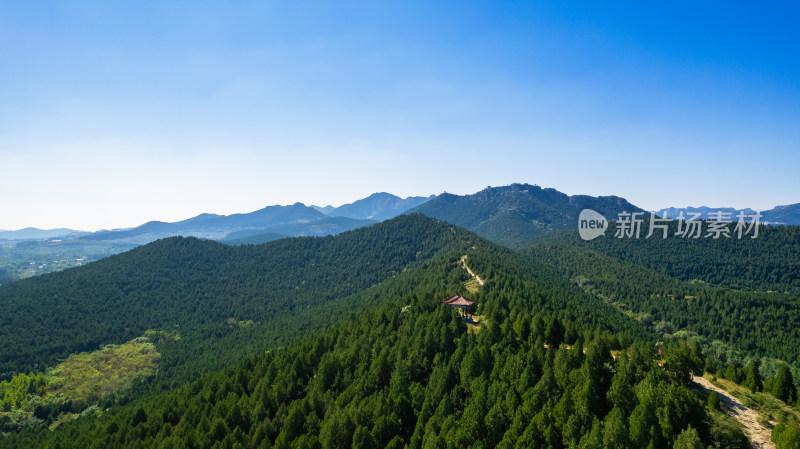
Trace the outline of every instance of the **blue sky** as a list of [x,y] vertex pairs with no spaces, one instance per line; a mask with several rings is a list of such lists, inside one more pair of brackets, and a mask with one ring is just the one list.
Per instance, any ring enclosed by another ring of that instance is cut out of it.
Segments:
[[474,192],[486,187],[524,182],[555,188],[569,194],[619,195],[644,208],[697,205],[767,208],[800,200],[800,10],[786,1],[766,7],[748,2],[691,3],[675,2],[360,2],[288,1],[192,2],[0,1],[0,229],[63,226],[87,230],[133,226],[152,219],[175,221],[203,212],[228,213],[249,211],[273,204],[341,204],[384,190],[401,196]]

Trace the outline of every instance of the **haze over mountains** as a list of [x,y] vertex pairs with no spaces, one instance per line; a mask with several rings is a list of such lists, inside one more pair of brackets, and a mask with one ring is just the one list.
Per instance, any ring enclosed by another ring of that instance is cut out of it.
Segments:
[[[80,239],[97,242],[106,241],[137,245],[172,236],[191,236],[215,240],[235,241],[261,234],[270,234],[284,236],[318,236],[331,235],[389,219],[401,214],[415,212],[453,223],[474,231],[483,236],[505,244],[518,244],[519,238],[534,237],[550,231],[572,228],[581,209],[590,207],[612,220],[621,211],[643,211],[639,207],[618,196],[567,195],[554,189],[525,184],[513,184],[508,186],[490,187],[471,195],[442,194],[401,198],[389,193],[380,192],[338,207],[307,205],[299,202],[285,206],[275,205],[251,212],[226,215],[205,213],[177,222],[151,221],[134,228],[97,231],[93,233],[63,228],[48,230],[29,228],[12,231],[0,230],[0,240],[13,241],[63,239]],[[762,222],[779,225],[800,225],[800,202],[762,211]],[[700,212],[700,219],[707,219],[710,213],[721,211],[730,213],[733,218],[738,211],[732,208],[698,207],[662,208],[660,213],[674,219],[680,210],[687,212]],[[753,213],[753,209],[743,209],[747,214]]]
[[203,214],[182,221],[171,223],[153,221],[132,229],[107,231],[101,231],[86,237],[91,240],[120,240],[142,244],[161,238],[179,235],[219,240],[226,239],[233,240],[264,233],[279,234],[285,236],[322,236],[336,234],[391,218],[431,198],[419,197],[409,197],[405,199],[386,193],[376,193],[366,198],[334,208],[330,206],[323,207],[309,206],[299,202],[288,206],[269,206],[253,212],[229,215]]
[[[151,221],[135,228],[108,230],[89,233],[64,229],[43,230],[28,228],[15,231],[0,231],[0,283],[80,265],[163,238],[179,236],[217,240],[230,245],[259,244],[287,237],[336,235],[342,232],[370,225],[407,213],[418,213],[466,228],[485,238],[512,248],[524,247],[538,237],[551,232],[574,228],[579,212],[585,208],[596,210],[612,221],[621,212],[643,211],[639,207],[618,196],[567,195],[555,189],[526,184],[513,184],[508,186],[490,187],[474,194],[458,195],[443,193],[437,196],[401,198],[385,192],[375,193],[367,197],[338,207],[306,205],[302,203],[269,206],[252,212],[227,215],[205,213],[177,222]],[[762,223],[785,225],[800,224],[800,203],[762,211]],[[698,211],[705,220],[716,210],[727,211],[734,222],[737,211],[731,208],[687,207],[684,212]],[[668,208],[660,210],[670,218],[677,218],[678,208]]]
[[176,236],[193,237],[222,241],[228,245],[257,244],[293,236],[326,236],[369,225],[391,218],[429,199],[424,197],[411,197],[403,199],[387,193],[377,193],[358,201],[335,208],[310,207],[300,203],[284,206],[269,206],[253,212],[227,215],[204,213],[188,219],[176,222],[151,221],[135,228],[107,230],[90,233],[73,231],[68,229],[44,230],[29,228],[16,231],[0,231],[0,284],[28,277],[82,265],[159,239]]
[[64,228],[49,229],[49,230],[30,227],[12,231],[0,230],[0,240],[35,240],[59,238],[59,237],[72,238],[87,234],[87,232],[80,231]]
[[[507,246],[518,246],[546,232],[572,228],[582,208],[592,208],[609,217],[615,217],[619,212],[642,210],[624,199],[616,196],[596,197],[585,195],[569,196],[554,189],[525,184],[514,184],[509,186],[488,188],[475,194],[460,196],[444,193],[438,196],[401,198],[387,193],[375,193],[366,198],[334,208],[330,207],[307,206],[299,202],[289,206],[272,206],[250,213],[225,216],[205,214],[175,223],[151,222],[133,229],[98,232],[85,237],[88,241],[124,241],[128,243],[143,244],[161,238],[179,235],[219,240],[236,244],[268,241],[280,236],[319,236],[330,235],[383,221],[404,213],[419,213],[464,227],[484,237]],[[257,237],[261,234],[268,234],[267,238]]]
[[145,243],[161,238],[178,235],[199,237],[209,239],[221,239],[231,232],[252,229],[257,229],[267,232],[270,227],[291,224],[304,224],[325,219],[325,215],[301,203],[285,206],[269,206],[253,212],[227,215],[202,214],[186,220],[172,223],[153,221],[132,229],[125,230],[101,231],[86,237],[91,240],[128,240],[138,243]]
[[381,221],[392,218],[408,210],[434,198],[435,194],[427,197],[408,197],[403,199],[389,193],[379,192],[354,202],[337,207],[327,206],[323,207],[315,206],[310,206],[331,217],[346,217],[360,219],[368,219]]

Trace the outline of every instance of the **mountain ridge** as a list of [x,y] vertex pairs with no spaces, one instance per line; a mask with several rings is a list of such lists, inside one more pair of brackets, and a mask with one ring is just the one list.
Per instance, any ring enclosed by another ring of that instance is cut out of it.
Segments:
[[618,212],[626,211],[631,212],[643,210],[620,197],[612,196],[567,195],[553,188],[543,188],[537,185],[523,184],[512,184],[508,186],[496,187],[488,187],[474,194],[461,196],[448,193],[444,193],[429,201],[406,212],[419,213],[449,222],[473,231],[485,238],[510,247],[520,247],[533,238],[554,231],[575,228],[581,208],[593,209],[606,216],[616,216]]
[[106,240],[137,239],[144,243],[160,238],[178,235],[218,239],[224,238],[228,233],[248,229],[261,229],[265,231],[272,226],[300,223],[306,223],[326,219],[324,214],[299,202],[285,206],[278,205],[268,206],[252,212],[227,215],[220,215],[204,213],[188,219],[174,222],[151,221],[137,227],[125,230],[99,232],[83,238],[90,240]]
[[65,228],[43,229],[34,227],[28,227],[16,230],[0,230],[0,240],[45,240],[59,237],[72,238],[90,233],[89,232]]
[[316,206],[310,206],[332,217],[336,216],[360,219],[369,219],[379,221],[392,218],[408,210],[434,198],[435,194],[427,197],[415,196],[411,196],[404,198],[385,192],[378,192],[350,203],[344,204],[338,207],[334,207],[329,205],[324,207]]
[[[717,212],[723,212],[729,214],[729,219],[735,221],[738,213],[743,212],[748,215],[755,214],[756,210],[749,208],[738,209],[731,207],[718,207],[700,206],[674,207],[661,208],[656,212],[662,217],[665,212],[669,218],[675,218],[680,211],[696,213],[700,213],[699,219],[707,220],[710,214]],[[774,208],[760,211],[762,217],[761,222],[765,224],[776,225],[800,225],[800,203],[785,205],[779,205]]]

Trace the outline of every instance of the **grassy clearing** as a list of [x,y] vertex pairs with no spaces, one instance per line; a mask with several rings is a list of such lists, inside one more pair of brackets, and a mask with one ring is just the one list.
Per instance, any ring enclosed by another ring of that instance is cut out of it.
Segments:
[[[178,339],[177,333],[147,331],[143,336],[119,345],[108,345],[95,352],[74,354],[45,374],[18,374],[11,381],[0,385],[0,432],[18,431],[24,428],[45,425],[51,428],[85,414],[99,412],[96,405],[91,404],[113,393],[130,387],[135,379],[152,375],[156,372],[161,358],[153,343]],[[33,411],[40,409],[36,417]]]
[[72,355],[48,373],[48,394],[61,394],[65,397],[86,403],[100,399],[129,386],[136,377],[153,375],[161,358],[152,342],[136,339],[120,345],[109,345],[97,351]]
[[470,293],[476,293],[479,289],[480,285],[478,281],[477,280],[473,278],[465,282],[464,283],[466,290]]

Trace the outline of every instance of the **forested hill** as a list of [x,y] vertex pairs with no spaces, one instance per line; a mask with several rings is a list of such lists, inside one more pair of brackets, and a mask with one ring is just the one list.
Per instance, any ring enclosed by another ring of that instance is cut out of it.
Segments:
[[[705,406],[706,396],[689,388],[691,376],[721,362],[703,352],[700,345],[667,338],[661,361],[653,344],[661,338],[651,324],[599,295],[605,275],[628,298],[657,288],[672,295],[687,283],[643,267],[582,248],[551,245],[521,253],[496,245],[460,228],[418,215],[412,215],[327,238],[288,238],[264,244],[235,247],[189,238],[169,238],[84,267],[0,287],[0,314],[15,313],[0,334],[4,363],[27,370],[27,363],[134,337],[147,329],[178,331],[180,340],[156,344],[164,357],[154,381],[105,399],[76,417],[44,413],[61,423],[52,431],[35,424],[0,437],[0,447],[85,448],[117,447],[244,448],[513,448],[517,447],[556,448],[748,448],[748,443],[738,426],[714,409]],[[453,293],[464,294],[477,301],[476,324],[467,324],[439,300]],[[564,271],[565,261],[598,281],[594,289]],[[670,314],[683,311],[686,301],[664,300]],[[776,344],[778,320],[761,327]],[[477,286],[463,266],[463,261],[486,283]],[[707,310],[721,303],[696,301]],[[610,264],[593,265],[593,255]],[[196,359],[207,364],[198,370]]]
[[[289,238],[261,245],[229,246],[210,241],[178,237],[161,240],[84,266],[4,285],[0,289],[0,369],[6,378],[13,372],[27,372],[53,365],[55,361],[74,352],[97,349],[101,344],[120,343],[139,336],[147,329],[178,330],[184,337],[203,329],[206,334],[219,332],[229,322],[248,323],[278,332],[301,334],[304,326],[334,322],[339,316],[315,316],[315,307],[366,289],[430,258],[438,252],[454,251],[462,254],[476,237],[470,233],[419,215],[401,217],[376,225],[330,237],[318,238]],[[303,314],[305,321],[286,326],[288,317]]]
[[11,435],[0,446],[57,448],[144,447],[216,448],[515,448],[599,448],[748,447],[741,431],[718,414],[708,412],[698,396],[685,386],[690,371],[703,363],[701,355],[687,347],[669,347],[663,369],[656,363],[652,336],[640,325],[550,272],[548,268],[530,265],[519,255],[479,240],[466,250],[471,268],[487,282],[471,296],[479,302],[479,327],[468,328],[449,308],[436,301],[450,291],[464,293],[466,274],[457,257],[437,257],[392,279],[374,292],[378,306],[286,348],[253,355],[230,369],[210,375],[153,399],[110,409],[100,416],[82,418],[59,426],[54,432],[27,432]]
[[728,349],[738,350],[750,357],[783,359],[800,369],[800,283],[800,260],[796,257],[800,250],[800,227],[762,227],[757,239],[682,239],[678,238],[620,239],[608,236],[589,241],[582,241],[575,231],[554,233],[538,240],[527,252],[536,263],[551,264],[559,268],[563,276],[639,321],[666,335],[698,335],[706,339],[710,350],[724,362],[743,367],[746,358],[733,355]]
[[595,197],[584,195],[569,196],[554,189],[525,184],[513,184],[509,186],[487,188],[474,194],[461,196],[445,193],[412,209],[411,212],[419,213],[455,224],[470,230],[485,238],[509,247],[516,248],[522,247],[535,237],[554,231],[575,228],[580,211],[586,207],[598,211],[605,216],[614,216],[623,211],[631,212],[642,210],[622,198],[614,196]]
[[581,240],[576,230],[561,231],[542,236],[530,242],[532,247],[562,246],[588,249],[653,270],[684,281],[698,280],[703,282],[733,289],[744,290],[788,292],[800,296],[800,226],[760,226],[758,238],[751,238],[752,234],[739,239],[734,234],[729,238],[682,238],[674,236],[677,224],[671,223],[669,238],[664,239],[658,234],[650,238],[644,238],[646,232],[642,233],[641,238],[615,238],[612,233],[589,241]]

